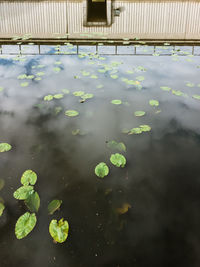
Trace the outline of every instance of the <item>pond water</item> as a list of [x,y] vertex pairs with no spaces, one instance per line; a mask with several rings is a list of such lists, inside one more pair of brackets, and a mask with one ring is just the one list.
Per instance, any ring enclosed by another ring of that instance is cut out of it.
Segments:
[[[171,47],[159,47],[161,54],[132,56],[126,55],[103,55],[97,56],[84,52],[78,55],[53,55],[1,56],[0,65],[0,140],[12,145],[12,150],[0,154],[1,177],[6,184],[0,192],[5,204],[5,209],[0,219],[0,262],[2,267],[23,266],[63,266],[74,267],[107,266],[112,267],[187,266],[199,266],[200,262],[199,250],[200,246],[200,166],[199,162],[200,156],[200,71],[199,57],[177,51],[177,56],[162,55]],[[37,224],[31,233],[23,239],[18,240],[15,235],[15,225],[18,218],[28,210],[22,201],[16,200],[12,195],[19,186],[22,173],[29,168],[37,172],[38,178],[35,188],[42,201],[37,215]],[[55,244],[49,233],[49,224],[51,219],[66,219],[69,224],[69,235],[65,243]],[[109,161],[112,153],[121,153],[127,158],[125,168],[118,168]],[[109,174],[103,178],[97,177],[94,172],[96,165],[103,161],[109,166]],[[61,207],[52,215],[48,215],[47,206],[52,199],[59,199],[63,201]],[[120,151],[108,147],[108,141],[124,142],[127,151]],[[129,130],[148,124],[152,130],[136,134]],[[73,94],[77,90],[94,96],[85,100]],[[44,100],[45,95],[63,94],[60,99]],[[65,115],[65,110],[75,110],[79,112],[78,116],[70,117]],[[144,111],[146,115],[139,117],[134,115],[135,111]],[[149,104],[149,100],[158,100],[159,106],[153,106]],[[122,100],[120,105],[111,104],[111,100]],[[21,74],[34,75],[28,79]],[[192,48],[184,47],[183,52]],[[105,47],[105,51],[109,51],[109,47]]]

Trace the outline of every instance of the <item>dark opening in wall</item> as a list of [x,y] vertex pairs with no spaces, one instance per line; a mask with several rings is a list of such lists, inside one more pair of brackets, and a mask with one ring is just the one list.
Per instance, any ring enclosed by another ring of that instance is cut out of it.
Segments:
[[97,1],[92,0],[88,0],[88,2],[87,9],[88,7],[87,14],[87,22],[106,22],[107,20],[106,1],[107,0],[95,0]]

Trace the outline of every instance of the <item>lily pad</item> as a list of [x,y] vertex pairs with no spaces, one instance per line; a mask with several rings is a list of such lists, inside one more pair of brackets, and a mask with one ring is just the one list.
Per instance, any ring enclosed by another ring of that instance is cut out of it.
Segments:
[[65,113],[65,115],[70,117],[74,117],[79,115],[79,112],[75,110],[67,110]]
[[200,95],[192,95],[193,98],[199,100],[200,100]]
[[123,168],[126,164],[126,159],[122,154],[116,153],[117,154],[112,154],[110,158],[111,163],[117,167],[121,167]]
[[25,185],[26,186],[23,186],[19,188],[15,191],[13,195],[14,197],[15,198],[20,200],[24,200],[28,198],[31,193],[32,195],[33,191],[33,186],[29,186]]
[[54,199],[56,200],[53,200],[49,203],[48,208],[48,213],[51,215],[57,210],[59,209],[62,203],[62,200],[60,200]]
[[107,144],[108,148],[115,149],[120,151],[124,151],[125,152],[126,151],[126,147],[124,143],[120,142],[120,143],[115,142],[117,141],[111,140],[113,141],[109,141]]
[[16,223],[15,228],[15,234],[17,238],[17,239],[21,239],[27,236],[34,228],[36,224],[37,220],[35,213],[29,214],[31,213],[27,212],[26,213],[19,217],[19,218]]
[[140,129],[144,132],[147,132],[151,130],[151,127],[148,125],[140,125]]
[[143,81],[145,79],[144,76],[137,76],[136,79],[140,81]]
[[78,96],[83,96],[85,94],[84,91],[75,91],[73,94],[73,95]]
[[10,144],[6,143],[0,143],[0,152],[6,152],[10,150],[11,150],[12,146]]
[[63,98],[63,94],[55,94],[53,97],[56,99],[60,99]]
[[122,104],[122,101],[120,100],[112,100],[111,103],[117,105]]
[[98,177],[103,178],[108,175],[109,171],[109,169],[107,165],[105,164],[107,163],[102,162],[98,164],[95,168],[95,173]]
[[69,229],[69,225],[67,221],[65,220],[64,222],[63,218],[58,221],[54,219],[50,223],[49,228],[49,232],[52,237],[56,242],[61,243],[65,242],[68,236]]
[[155,100],[150,100],[149,103],[151,106],[159,106],[159,101]]
[[20,84],[22,88],[23,87],[26,87],[30,84],[28,82],[24,82]]
[[21,183],[24,185],[30,185],[28,184],[34,185],[36,183],[37,179],[37,175],[34,171],[30,170],[26,170],[23,174],[21,178]]
[[129,132],[128,134],[130,135],[133,134],[141,134],[142,133],[142,129],[138,127],[134,128],[132,128]]
[[88,99],[93,98],[94,95],[92,94],[85,94],[82,96],[80,97],[85,100]]
[[48,95],[44,97],[44,101],[51,101],[53,99],[53,95]]
[[170,87],[164,86],[159,87],[164,91],[170,91],[172,89]]
[[62,89],[62,92],[65,94],[69,94],[71,92],[67,89]]
[[0,215],[1,217],[5,208],[4,204],[0,202]]
[[134,115],[138,117],[144,116],[145,114],[145,112],[143,111],[138,111],[134,112]]
[[40,198],[37,192],[33,192],[33,193],[29,195],[27,199],[24,200],[26,201],[24,201],[28,209],[32,212],[38,212],[38,210],[40,206]]
[[113,79],[117,79],[118,77],[118,75],[114,74],[113,74],[109,76]]

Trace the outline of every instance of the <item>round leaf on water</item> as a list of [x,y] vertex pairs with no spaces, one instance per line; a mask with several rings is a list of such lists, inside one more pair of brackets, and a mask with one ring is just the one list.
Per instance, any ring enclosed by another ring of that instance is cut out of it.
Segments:
[[64,222],[63,218],[58,221],[54,219],[50,223],[49,228],[49,232],[52,237],[56,242],[62,243],[67,240],[69,229],[69,225],[67,221],[65,220]]
[[24,82],[20,84],[22,88],[23,87],[26,87],[30,84],[28,82]]
[[15,191],[13,195],[14,197],[15,198],[20,200],[24,200],[28,198],[31,193],[33,193],[33,186],[29,186],[25,185],[26,186],[23,186],[19,188]]
[[56,99],[60,99],[63,98],[63,94],[55,94],[53,97]]
[[140,125],[140,129],[144,132],[150,131],[151,129],[152,128],[148,125]]
[[24,201],[28,209],[32,212],[38,212],[38,210],[40,206],[40,198],[37,192],[33,192],[33,193],[29,195],[27,199],[24,200],[26,201]]
[[85,100],[88,99],[93,98],[94,95],[92,94],[85,94],[82,96],[80,97]]
[[17,239],[21,239],[25,237],[32,231],[36,224],[37,220],[36,215],[34,213],[30,214],[31,213],[27,212],[26,213],[19,217],[19,218],[16,223],[15,228],[15,234],[17,238]]
[[159,87],[164,91],[170,91],[172,89],[169,87],[163,86]]
[[80,96],[84,95],[84,92],[83,91],[76,91],[72,94],[76,96]]
[[0,202],[0,215],[1,217],[5,208],[4,204]]
[[0,143],[0,152],[6,152],[10,150],[11,150],[12,146],[10,144],[6,143]]
[[67,110],[65,113],[65,115],[70,117],[74,117],[79,115],[79,112],[75,110]]
[[192,95],[193,98],[199,100],[200,100],[200,95]]
[[141,134],[142,133],[142,129],[138,127],[134,128],[132,128],[129,132],[128,134],[130,135],[131,134]]
[[21,183],[24,185],[30,185],[28,184],[34,185],[36,183],[37,179],[37,175],[34,171],[30,170],[26,170],[22,175],[21,179]]
[[151,106],[159,106],[159,101],[155,100],[150,100],[149,103]]
[[145,115],[145,112],[143,111],[137,111],[133,113],[135,114],[133,115],[140,117]]
[[126,159],[122,154],[116,153],[117,154],[112,154],[110,158],[111,163],[117,167],[124,167],[126,163]]
[[118,77],[118,75],[114,74],[113,74],[109,76],[113,79],[117,79]]
[[122,104],[122,101],[120,100],[112,100],[111,103],[117,105]]
[[144,76],[137,76],[136,79],[140,81],[143,81],[145,79]]
[[53,95],[48,95],[44,97],[44,101],[51,101],[53,99]]
[[95,168],[95,173],[98,177],[102,178],[108,175],[109,171],[109,169],[107,165],[105,164],[107,163],[102,162],[98,164]]
[[108,148],[120,150],[118,151],[126,151],[126,147],[124,143],[120,142],[120,143],[115,142],[117,141],[111,140],[113,141],[109,141],[107,144]]
[[51,215],[57,210],[59,209],[62,203],[62,200],[60,200],[54,199],[56,200],[53,200],[49,203],[48,208],[48,213]]

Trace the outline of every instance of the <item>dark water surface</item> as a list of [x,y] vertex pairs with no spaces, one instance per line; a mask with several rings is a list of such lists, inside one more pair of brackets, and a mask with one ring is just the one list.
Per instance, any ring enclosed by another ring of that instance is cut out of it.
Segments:
[[[1,178],[5,180],[5,186],[0,192],[0,196],[4,199],[6,208],[0,220],[0,267],[28,266],[91,267],[95,266],[124,267],[144,267],[159,266],[200,267],[200,101],[191,96],[200,94],[200,78],[199,57],[181,56],[174,59],[170,56],[103,56],[99,58],[71,55],[25,56],[25,61],[17,61],[15,56],[0,57],[0,87],[5,88],[0,93],[0,141],[12,144],[12,150],[0,154]],[[16,239],[14,231],[16,220],[28,210],[23,203],[13,198],[13,193],[20,185],[20,178],[25,169],[32,169],[39,175],[35,188],[41,199],[41,205],[37,217],[37,225],[29,235],[20,241]],[[55,244],[48,232],[49,223],[53,218],[58,219],[63,218],[69,221],[70,229],[67,241],[62,244]],[[117,168],[111,164],[109,158],[114,151],[108,149],[106,143],[109,139],[126,144],[127,151],[123,153],[127,160],[126,168]],[[124,128],[130,129],[146,123],[153,129],[149,132],[131,136],[122,132]],[[110,169],[110,174],[102,180],[95,175],[94,168],[101,161],[106,162]],[[48,215],[47,206],[50,201],[57,198],[63,200],[61,209],[52,216]],[[62,89],[67,89],[71,92],[60,99],[44,101],[44,95],[62,93]],[[44,72],[41,80],[17,80],[19,74],[35,75],[39,72]],[[81,104],[80,97],[74,96],[73,91],[81,91],[95,95]],[[145,80],[140,82],[141,88],[134,85],[127,85],[122,78],[136,81],[138,76],[144,76]],[[166,86],[182,91],[185,95],[177,96],[171,92],[161,90],[160,86]],[[72,118],[65,115],[67,109],[79,110],[79,116]],[[116,212],[126,203],[131,206],[123,215]],[[149,99],[157,99],[160,104],[156,108],[149,105]],[[147,113],[142,117],[134,117],[134,111],[143,110]],[[99,64],[106,64],[109,69],[103,74],[97,70],[103,68]],[[114,105],[109,102],[114,99],[122,99],[122,105]],[[79,129],[83,135],[73,135],[72,131]],[[19,84],[26,81],[30,82],[26,88]],[[81,71],[91,72],[89,76],[82,75]],[[56,115],[55,107],[61,107],[61,111]],[[56,73],[55,67],[60,67],[60,71]],[[139,66],[143,66],[146,70],[139,70]],[[111,74],[119,76],[111,79]],[[192,87],[185,85],[192,82]],[[134,69],[134,73],[126,72]],[[96,74],[98,78],[91,77]]]

